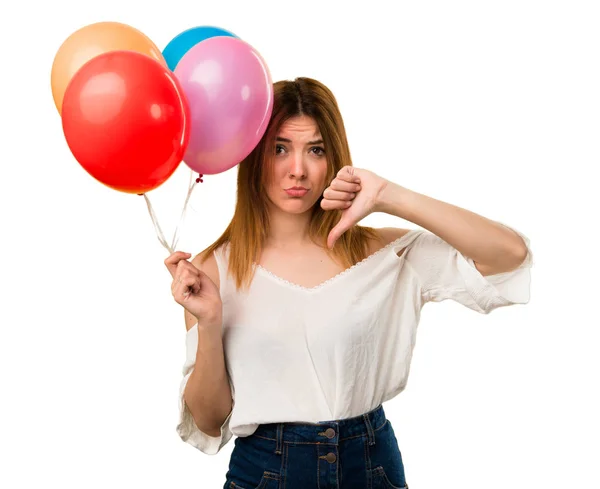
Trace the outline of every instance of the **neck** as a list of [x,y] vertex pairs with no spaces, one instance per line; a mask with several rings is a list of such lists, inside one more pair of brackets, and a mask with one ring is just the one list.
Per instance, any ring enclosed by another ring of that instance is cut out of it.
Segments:
[[289,213],[271,207],[269,214],[269,233],[265,245],[269,247],[278,248],[284,248],[297,247],[312,243],[309,233],[309,226],[312,209],[300,214]]

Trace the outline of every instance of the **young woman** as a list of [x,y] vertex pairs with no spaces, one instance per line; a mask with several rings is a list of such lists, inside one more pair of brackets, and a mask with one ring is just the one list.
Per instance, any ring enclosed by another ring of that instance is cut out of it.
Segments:
[[[412,191],[364,169],[353,167],[342,118],[332,91],[314,79],[275,82],[273,115],[266,133],[252,153],[239,165],[237,202],[233,218],[221,238],[189,262],[190,254],[177,251],[164,261],[172,276],[172,296],[185,310],[187,352],[180,392],[181,418],[176,430],[183,440],[206,454],[215,454],[236,434],[236,439],[223,489],[343,489],[408,488],[407,479],[395,433],[381,405],[401,392],[406,385],[421,309],[425,303],[452,299],[484,315],[501,306],[528,302],[532,257],[527,237],[514,229],[474,213]],[[412,222],[424,229],[370,228],[356,224],[371,212],[386,212]]]

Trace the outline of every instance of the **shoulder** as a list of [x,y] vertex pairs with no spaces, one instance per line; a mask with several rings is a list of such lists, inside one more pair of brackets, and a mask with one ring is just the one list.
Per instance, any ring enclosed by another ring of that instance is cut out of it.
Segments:
[[402,237],[409,232],[413,230],[409,229],[390,227],[386,227],[384,228],[377,228],[375,229],[379,236],[384,246]]
[[[398,239],[402,237],[409,232],[414,231],[411,229],[400,228],[390,227],[383,228],[374,228],[379,237],[379,241],[377,244],[373,243],[372,245],[375,249],[371,249],[371,252],[375,252],[379,249],[384,247]],[[398,252],[398,256],[402,255],[404,248]]]

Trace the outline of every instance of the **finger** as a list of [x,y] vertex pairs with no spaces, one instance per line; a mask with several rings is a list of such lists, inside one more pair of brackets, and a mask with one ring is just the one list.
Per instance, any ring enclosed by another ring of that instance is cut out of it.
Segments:
[[347,201],[349,200],[344,201],[338,200],[323,199],[320,205],[323,210],[332,210],[339,209],[343,210],[348,208],[352,205],[352,201]]
[[184,298],[188,298],[190,294],[194,295],[198,295],[200,292],[202,288],[201,282],[197,280],[196,280],[190,284],[188,284],[183,287],[183,291],[182,294]]
[[194,264],[186,260],[180,260],[177,264],[177,276],[179,276],[183,273],[191,273],[196,275],[201,272],[200,271]]
[[177,284],[182,283],[188,284],[196,282],[200,282],[202,272],[198,269],[192,264],[184,260],[178,262],[176,274],[175,272],[173,283]]
[[180,278],[176,278],[173,282],[173,294],[175,298],[180,300],[188,297],[190,292],[195,294],[199,293],[201,287],[199,279],[196,275],[196,277],[190,275],[185,277]]
[[179,251],[175,251],[167,257],[164,261],[165,264],[175,264],[181,260],[184,259],[191,257],[191,254],[186,252]]
[[177,268],[178,263],[182,260],[186,260],[191,257],[191,254],[186,252],[176,251],[164,260],[165,265],[172,277],[175,275]]
[[325,190],[323,195],[326,199],[333,200],[350,200],[355,199],[356,193],[350,192],[339,191],[329,188]]
[[336,178],[331,183],[330,188],[341,191],[352,192],[357,192],[361,190],[360,184],[354,182],[350,182],[346,181]]
[[337,177],[338,178],[345,181],[349,182],[353,182],[360,181],[360,178],[356,175],[355,170],[355,168],[351,166],[345,166],[338,172]]
[[178,263],[176,271],[174,277],[182,280],[186,279],[186,280],[190,277],[197,279],[202,273],[199,269],[189,262],[185,260],[183,260]]

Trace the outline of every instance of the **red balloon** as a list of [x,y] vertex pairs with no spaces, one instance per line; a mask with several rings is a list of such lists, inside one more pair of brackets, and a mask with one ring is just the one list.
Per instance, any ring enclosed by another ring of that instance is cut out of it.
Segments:
[[127,193],[141,194],[157,188],[171,176],[181,162],[189,141],[190,133],[190,108],[179,82],[168,68],[146,55],[131,51],[110,51],[94,57],[80,68],[72,78],[65,91],[62,108],[62,126],[67,143],[75,158],[90,175],[110,188]]

